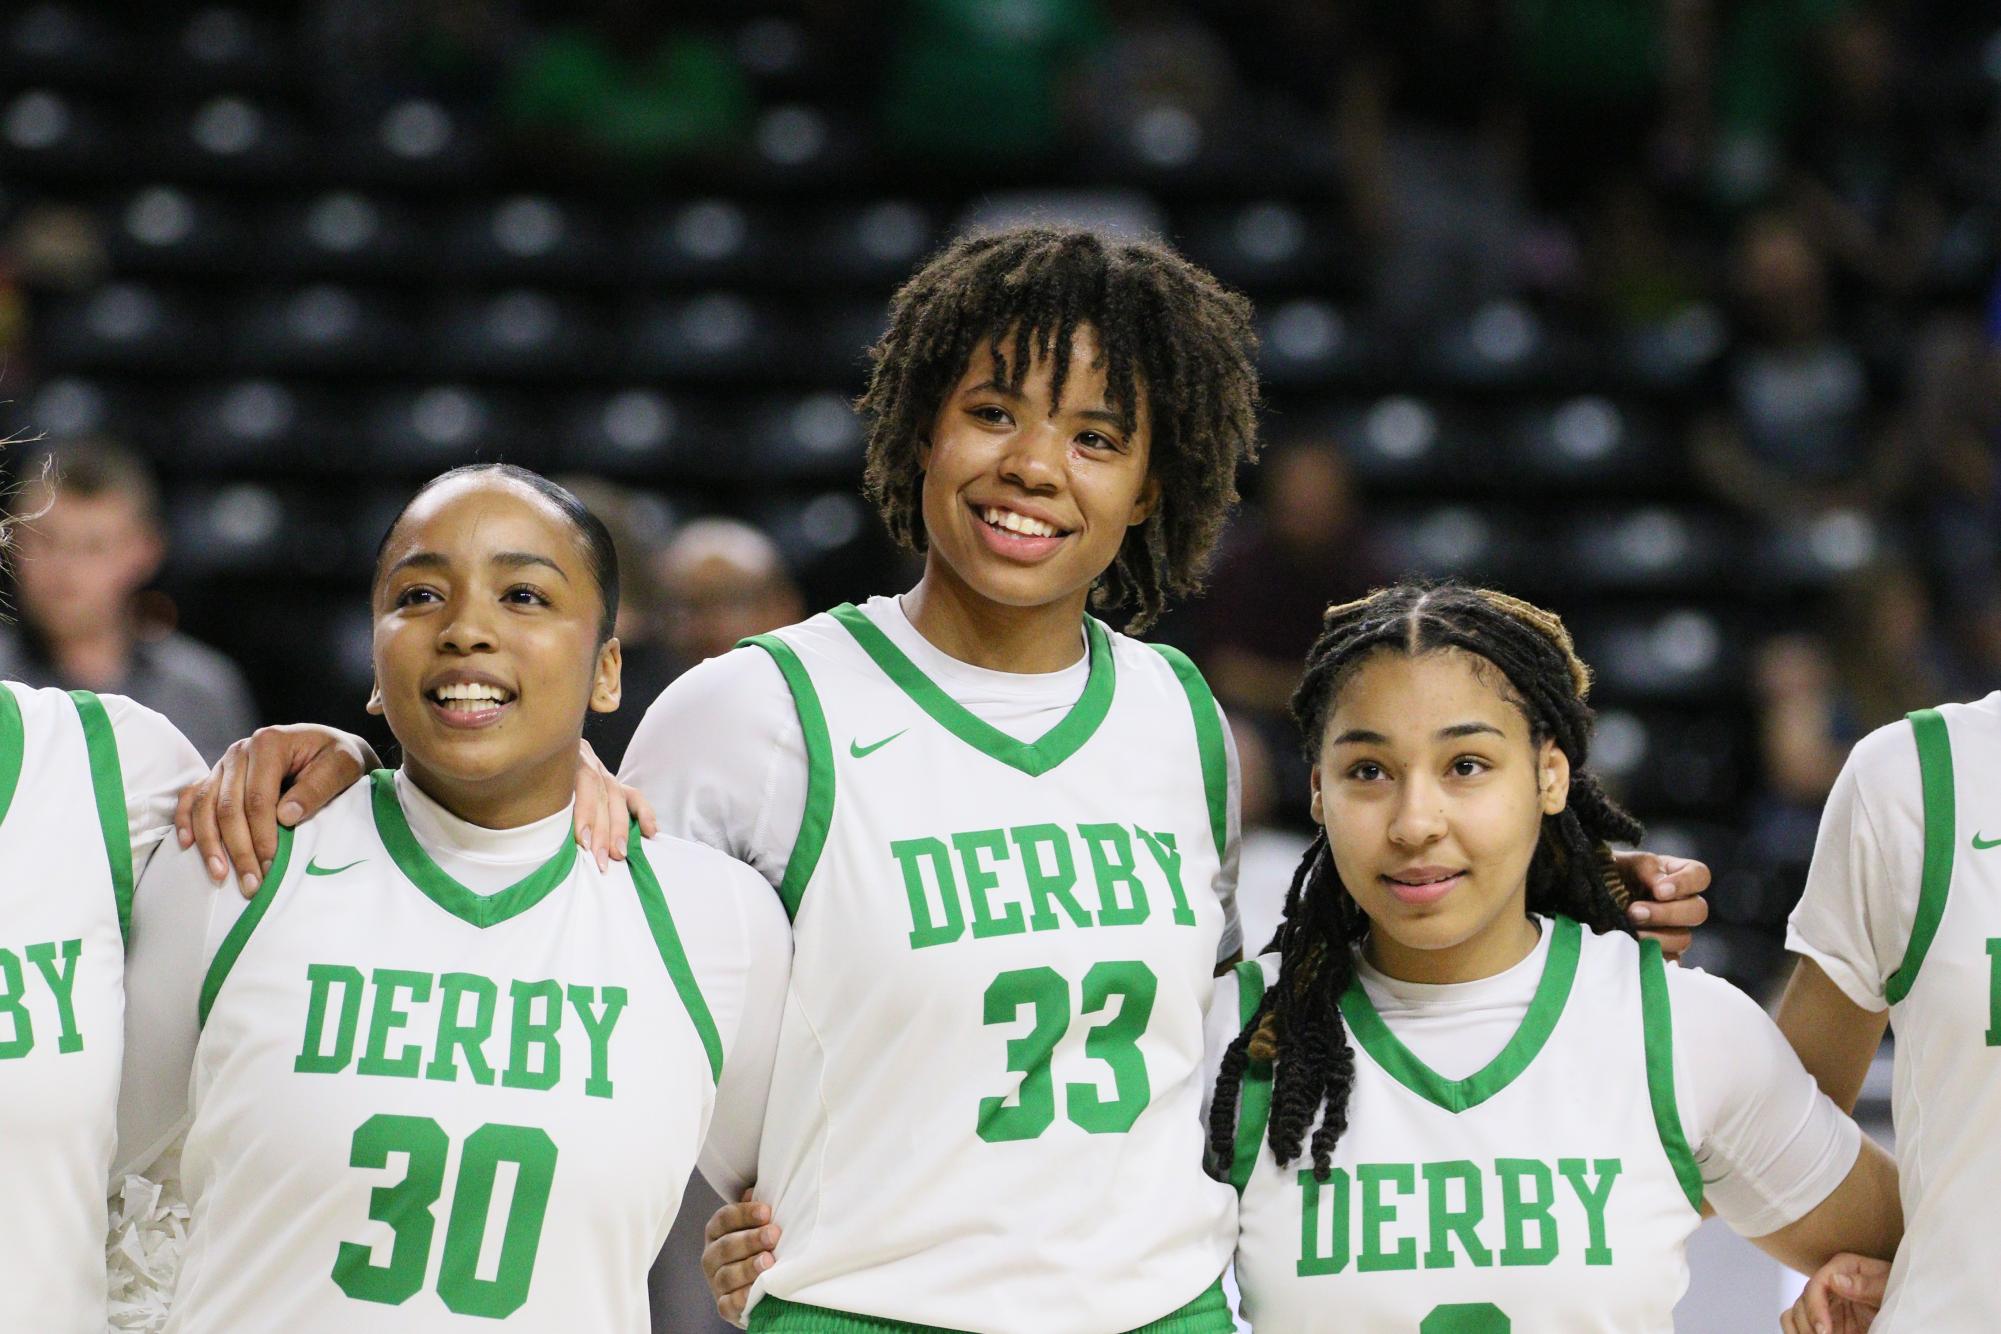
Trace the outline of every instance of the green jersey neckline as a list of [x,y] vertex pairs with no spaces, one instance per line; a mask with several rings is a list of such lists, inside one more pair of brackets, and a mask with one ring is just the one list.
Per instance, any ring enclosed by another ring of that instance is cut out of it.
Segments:
[[1090,665],[1085,687],[1071,710],[1036,742],[1024,742],[1007,735],[967,709],[933,681],[857,606],[845,602],[828,613],[845,628],[889,679],[942,727],[981,752],[1034,778],[1057,767],[1089,741],[1107,716],[1115,689],[1115,670],[1108,630],[1096,618],[1084,617]]
[[1550,1037],[1567,1001],[1578,967],[1582,929],[1576,921],[1561,915],[1551,918],[1551,940],[1537,988],[1513,1037],[1487,1065],[1461,1080],[1448,1080],[1429,1067],[1390,1030],[1356,977],[1338,1002],[1350,1031],[1379,1066],[1410,1091],[1449,1112],[1458,1113],[1475,1107],[1506,1088],[1530,1065]]
[[371,776],[373,817],[378,834],[398,869],[422,892],[443,910],[481,929],[509,920],[535,906],[571,873],[577,856],[576,841],[566,832],[561,845],[550,858],[519,881],[490,895],[477,894],[446,873],[419,844],[396,795],[393,771],[378,768]]

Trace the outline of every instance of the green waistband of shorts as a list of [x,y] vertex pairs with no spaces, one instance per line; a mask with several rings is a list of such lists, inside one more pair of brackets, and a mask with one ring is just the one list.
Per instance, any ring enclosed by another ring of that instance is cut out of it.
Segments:
[[[849,1314],[766,1296],[752,1309],[750,1323],[751,1334],[959,1334],[946,1327],[916,1324],[884,1318]],[[1209,1289],[1180,1309],[1129,1332],[1133,1334],[1234,1334],[1235,1326],[1219,1279]]]

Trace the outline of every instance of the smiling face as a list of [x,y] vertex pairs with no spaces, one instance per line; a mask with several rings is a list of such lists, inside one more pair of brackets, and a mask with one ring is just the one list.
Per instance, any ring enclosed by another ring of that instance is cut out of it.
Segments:
[[577,744],[587,709],[614,710],[619,698],[619,647],[616,639],[598,641],[603,604],[577,531],[550,501],[518,482],[488,474],[450,480],[423,493],[402,515],[381,553],[373,596],[375,685],[368,711],[383,714],[404,751],[406,768],[422,789],[460,817],[491,828],[524,824],[562,809],[573,791]]
[[1535,939],[1525,913],[1527,875],[1545,815],[1563,810],[1569,786],[1569,760],[1551,741],[1534,742],[1523,712],[1501,691],[1506,679],[1487,661],[1455,648],[1410,655],[1381,649],[1363,661],[1339,691],[1311,777],[1313,815],[1325,828],[1339,878],[1371,920],[1370,960],[1390,976],[1425,982],[1465,981],[1498,973],[1523,957]]
[[1052,402],[1050,360],[1032,360],[1018,389],[1000,382],[989,346],[977,344],[962,375],[946,396],[921,454],[923,519],[928,546],[927,578],[941,578],[982,601],[1028,609],[1073,601],[1079,615],[1091,586],[1115,560],[1129,528],[1146,520],[1157,500],[1157,486],[1149,479],[1149,431],[1143,392],[1133,422],[1124,422],[1109,402],[1096,334],[1087,328],[1076,332],[1061,402]]

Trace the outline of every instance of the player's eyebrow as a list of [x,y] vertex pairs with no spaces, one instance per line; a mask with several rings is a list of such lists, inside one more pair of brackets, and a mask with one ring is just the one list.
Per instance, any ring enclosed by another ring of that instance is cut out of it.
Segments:
[[548,557],[533,552],[508,551],[496,553],[490,558],[490,564],[510,569],[516,569],[530,567],[544,567],[553,571],[568,583],[569,577],[557,562]]
[[[1439,739],[1456,739],[1479,734],[1505,735],[1501,729],[1485,722],[1470,721],[1452,725],[1439,729],[1434,736]],[[1389,739],[1382,733],[1367,729],[1356,728],[1345,731],[1334,738],[1331,745],[1355,744],[1387,745]]]
[[[546,567],[568,582],[570,578],[558,563],[548,557],[532,552],[509,551],[495,553],[488,562],[503,568],[512,569],[531,567]],[[419,550],[399,559],[385,573],[385,579],[409,568],[440,570],[449,569],[451,562],[444,554],[433,551]]]

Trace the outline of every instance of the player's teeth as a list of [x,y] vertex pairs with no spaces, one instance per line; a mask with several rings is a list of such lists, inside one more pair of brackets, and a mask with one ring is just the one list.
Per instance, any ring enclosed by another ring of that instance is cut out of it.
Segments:
[[1042,537],[1058,536],[1059,530],[1052,525],[1009,510],[995,508],[986,510],[983,517],[992,525],[1021,534]]

